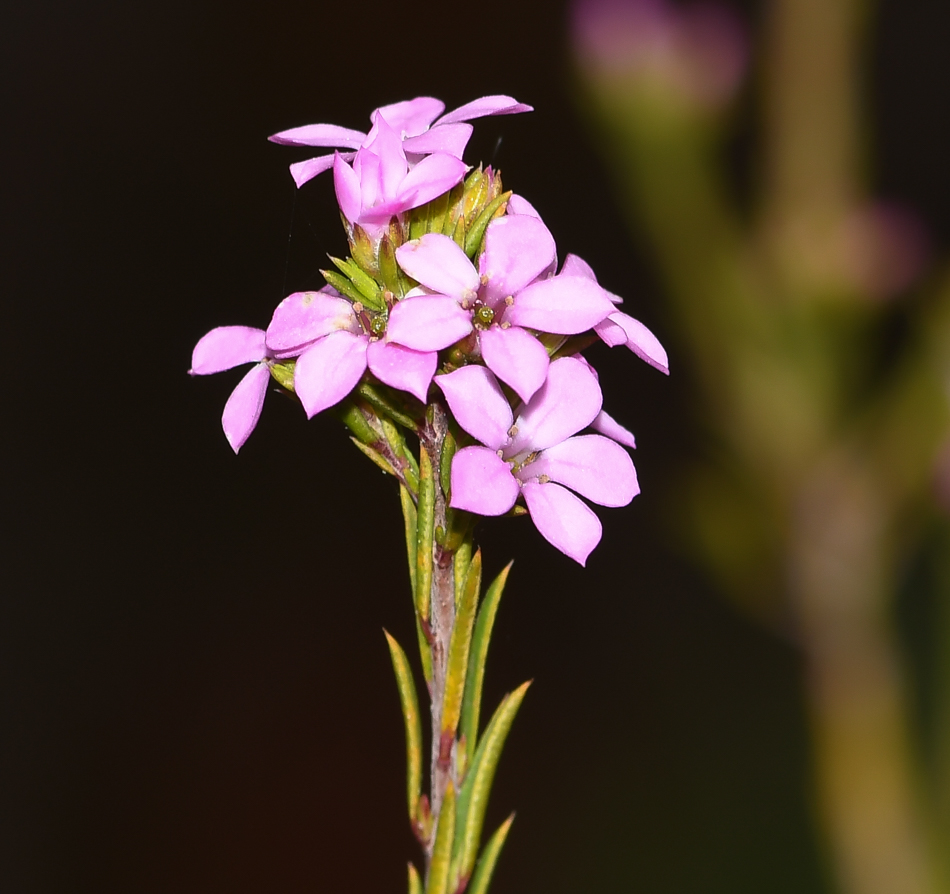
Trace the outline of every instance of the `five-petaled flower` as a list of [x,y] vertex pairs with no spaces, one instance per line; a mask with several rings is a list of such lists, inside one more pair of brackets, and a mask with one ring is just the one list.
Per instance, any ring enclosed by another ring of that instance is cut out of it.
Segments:
[[435,378],[460,426],[484,445],[464,447],[454,455],[451,470],[451,507],[493,517],[510,511],[521,494],[537,529],[550,543],[583,566],[603,532],[599,519],[571,490],[602,506],[624,506],[639,492],[635,469],[627,452],[611,439],[598,434],[576,435],[595,421],[601,412],[602,395],[595,376],[584,360],[566,356],[551,363],[545,383],[537,393],[514,413],[491,371],[478,365],[468,366]]

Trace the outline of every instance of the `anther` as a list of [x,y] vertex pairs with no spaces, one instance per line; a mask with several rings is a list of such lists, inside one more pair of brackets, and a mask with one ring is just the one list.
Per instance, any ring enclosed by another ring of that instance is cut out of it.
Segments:
[[353,305],[353,309],[356,314],[362,313],[364,309],[364,305],[360,302],[356,301]]
[[512,296],[507,296],[504,300],[506,305],[511,307],[514,303],[514,297]]
[[518,428],[516,425],[512,425],[509,429],[507,433],[510,438],[514,438],[518,433]]

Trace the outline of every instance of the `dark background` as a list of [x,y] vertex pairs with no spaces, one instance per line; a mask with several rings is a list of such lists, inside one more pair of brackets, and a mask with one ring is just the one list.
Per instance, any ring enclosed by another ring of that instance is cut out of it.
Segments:
[[[479,121],[466,159],[493,161],[544,216],[564,252],[578,252],[670,348],[674,376],[666,379],[625,352],[594,351],[610,412],[636,432],[642,493],[627,509],[601,511],[605,537],[584,571],[543,542],[526,519],[486,522],[479,535],[491,573],[516,558],[493,644],[487,683],[491,703],[526,678],[535,679],[503,759],[489,815],[493,824],[519,809],[492,891],[815,892],[826,890],[821,855],[810,825],[805,719],[796,646],[736,614],[671,547],[676,475],[693,450],[692,396],[647,258],[631,246],[571,85],[565,3],[439,5],[209,2],[72,3],[37,1],[7,5],[2,13],[2,235],[5,522],[0,630],[0,888],[12,892],[403,891],[406,860],[418,856],[404,819],[403,733],[382,626],[410,648],[413,638],[396,488],[350,446],[341,425],[327,414],[307,424],[298,406],[271,395],[258,429],[236,458],[220,431],[220,411],[240,372],[193,380],[186,375],[194,341],[216,324],[264,325],[283,294],[320,285],[317,269],[345,247],[327,174],[295,194],[286,165],[308,155],[264,140],[275,131],[319,120],[364,129],[373,107],[424,93],[441,97],[450,109],[483,94],[508,93],[537,107],[532,115]],[[950,236],[948,12],[935,0],[888,0],[877,17],[870,61],[872,166],[884,196],[917,206],[941,248]],[[746,91],[734,155],[738,178],[752,177],[755,91]],[[744,3],[751,23],[762,17],[758,3]]]

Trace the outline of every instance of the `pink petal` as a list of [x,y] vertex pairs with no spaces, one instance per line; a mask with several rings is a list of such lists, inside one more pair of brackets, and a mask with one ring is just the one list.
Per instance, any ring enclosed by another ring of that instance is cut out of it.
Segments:
[[589,425],[601,410],[602,394],[595,377],[583,361],[570,357],[563,357],[551,363],[545,384],[519,412],[515,422],[516,432],[506,453],[513,455],[527,451],[543,450],[563,441]]
[[614,312],[614,307],[601,287],[584,277],[568,276],[558,276],[550,279],[534,283],[515,296],[514,304],[506,312],[505,318],[513,324],[542,331],[560,334],[576,334],[586,331]]
[[512,387],[522,400],[527,402],[544,383],[549,365],[549,357],[546,349],[535,337],[525,330],[518,327],[503,328],[499,326],[494,326],[480,333],[479,339],[485,363],[497,377]]
[[460,107],[438,119],[433,126],[438,126],[477,118],[492,115],[502,115],[533,111],[532,107],[518,102],[510,96],[500,95],[493,95],[479,98]]
[[470,365],[448,374],[437,376],[434,381],[442,389],[454,417],[464,430],[493,450],[497,450],[506,445],[509,439],[508,432],[512,424],[512,411],[493,374],[483,366]]
[[626,344],[627,338],[626,333],[622,327],[615,323],[608,317],[598,323],[593,327],[594,331],[608,346],[613,347]]
[[553,237],[548,229],[539,219],[526,215],[512,215],[496,219],[487,227],[485,238],[485,248],[479,262],[479,273],[488,280],[483,294],[487,302],[493,306],[507,297],[515,295],[547,268],[555,257],[556,247]]
[[527,215],[535,218],[541,221],[541,216],[530,202],[521,196],[514,193],[508,200],[507,211],[508,215]]
[[602,537],[602,527],[600,521],[590,508],[569,491],[557,484],[530,482],[521,487],[532,520],[543,537],[562,552],[584,566],[589,555]]
[[619,424],[610,416],[603,409],[590,424],[592,428],[619,443],[634,449],[636,448],[636,444],[634,436],[629,430]]
[[370,343],[367,349],[367,362],[370,370],[380,381],[392,387],[411,393],[422,402],[426,404],[428,388],[437,367],[437,352],[420,352],[389,342],[377,341]]
[[345,299],[322,292],[309,291],[293,293],[283,300],[276,308],[266,333],[267,346],[278,356],[294,352],[299,353],[299,349],[337,330],[350,329],[355,326],[355,316],[352,305]]
[[561,270],[561,275],[568,276],[580,276],[591,280],[597,282],[596,276],[593,270],[588,263],[573,253],[569,253],[565,258]]
[[344,161],[341,155],[337,153],[334,158],[333,168],[334,174],[334,184],[337,198],[341,211],[346,219],[351,222],[358,220],[362,205],[362,192],[360,178],[352,167]]
[[376,199],[371,203],[364,199],[364,205],[385,203],[396,198],[399,194],[401,186],[408,173],[408,164],[402,146],[401,136],[377,113],[374,129],[376,133],[372,143],[372,152],[379,160],[379,191]]
[[297,361],[294,378],[294,388],[309,418],[340,401],[350,393],[359,381],[366,368],[366,352],[368,338],[345,331],[337,331],[318,341],[301,354]]
[[376,110],[393,129],[405,138],[414,136],[422,133],[428,129],[432,122],[444,109],[444,103],[437,99],[430,97],[418,97],[411,100],[396,103],[381,107]]
[[443,194],[460,182],[467,170],[467,166],[460,159],[445,153],[437,153],[428,156],[418,163],[408,174],[400,185],[397,196],[405,211],[417,207]]
[[[322,172],[331,168],[334,164],[335,155],[327,155],[317,157],[297,163],[291,164],[289,168],[295,183],[298,188]],[[341,153],[340,157],[346,160],[350,160],[354,157],[355,153]]]
[[512,475],[509,465],[493,451],[485,447],[471,446],[458,451],[453,458],[451,468],[451,490],[450,507],[486,516],[502,515],[514,506],[520,490],[518,483]]
[[627,336],[626,346],[643,360],[668,375],[669,374],[668,357],[665,350],[650,330],[640,322],[626,314],[620,312],[616,312],[610,315],[610,320],[623,328]]
[[241,448],[255,427],[260,416],[270,375],[268,364],[258,363],[241,380],[230,396],[223,411],[222,424],[227,440],[236,454]]
[[570,438],[543,451],[536,461],[524,467],[518,477],[523,480],[528,476],[535,478],[545,474],[552,481],[565,485],[586,498],[601,505],[615,507],[627,505],[639,492],[636,472],[629,454],[616,442],[600,435],[584,435]]
[[474,298],[479,286],[479,275],[469,259],[453,239],[442,234],[430,233],[404,244],[396,250],[396,257],[400,266],[409,276],[433,291],[462,300]]
[[455,343],[473,331],[471,313],[462,309],[455,298],[442,295],[422,295],[401,299],[390,312],[387,332],[389,340],[419,351],[436,351]]
[[200,339],[193,350],[192,365],[189,371],[190,375],[203,375],[216,373],[249,362],[259,362],[267,356],[264,340],[264,330],[241,326],[225,326],[213,329]]
[[366,137],[365,133],[331,124],[313,124],[299,127],[280,132],[269,137],[270,141],[280,144],[287,145],[329,147],[343,147],[358,150]]
[[451,155],[457,158],[461,158],[474,129],[470,124],[460,124],[442,125],[419,135],[404,140],[403,145],[405,153],[420,155],[441,152]]

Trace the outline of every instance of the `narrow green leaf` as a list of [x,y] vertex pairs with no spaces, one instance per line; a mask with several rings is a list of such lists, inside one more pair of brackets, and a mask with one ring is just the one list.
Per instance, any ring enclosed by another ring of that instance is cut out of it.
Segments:
[[350,281],[360,294],[362,303],[378,311],[385,309],[380,293],[379,285],[369,276],[351,259],[344,260],[329,255],[331,261]]
[[421,790],[422,770],[422,735],[416,690],[409,664],[404,652],[394,638],[384,630],[389,647],[400,696],[405,726],[407,757],[407,787],[408,809],[410,823],[414,820]]
[[350,437],[355,446],[377,465],[385,473],[398,477],[397,473],[388,460],[377,451],[368,445],[363,443],[355,437]]
[[378,257],[380,276],[386,289],[398,298],[403,296],[400,278],[400,269],[396,261],[394,244],[388,233],[384,234],[379,244]]
[[358,386],[357,393],[362,397],[376,410],[386,415],[395,422],[412,431],[416,431],[418,427],[417,422],[406,413],[404,408],[397,406],[389,396],[374,385],[364,382]]
[[409,862],[408,867],[408,894],[424,894],[421,880],[418,872],[413,864]]
[[497,610],[512,565],[511,561],[495,579],[488,589],[478,614],[469,655],[469,664],[467,673],[461,720],[461,734],[466,737],[468,754],[473,754],[477,745],[481,697],[488,649]]
[[417,611],[424,620],[428,620],[430,596],[433,568],[433,559],[435,492],[436,487],[431,460],[424,446],[420,446],[420,469],[419,492],[417,507],[417,534],[415,599]]
[[455,791],[450,779],[447,783],[441,806],[436,834],[427,882],[426,894],[449,894],[448,890],[450,867],[456,820],[456,802]]
[[474,865],[491,786],[503,746],[513,721],[531,681],[528,681],[504,698],[492,718],[481,741],[476,749],[468,774],[460,792],[458,807],[458,822],[459,830],[453,855],[453,878],[463,878],[470,874]]
[[446,504],[450,499],[450,484],[451,480],[450,476],[452,459],[457,451],[457,442],[451,431],[447,431],[444,438],[440,458],[440,483],[442,491],[446,498]]
[[482,559],[478,549],[471,561],[452,631],[449,646],[442,714],[442,735],[450,734],[454,738],[457,731],[468,663],[470,644],[480,588]]
[[433,678],[433,672],[431,646],[423,628],[418,612],[416,612],[416,624],[417,636],[424,677],[427,685],[431,685]]
[[350,279],[337,271],[329,270],[322,270],[320,271],[327,283],[337,290],[342,295],[354,302],[364,302],[364,297],[350,280]]
[[369,423],[359,407],[351,401],[346,401],[335,408],[338,416],[344,423],[362,443],[373,444],[380,440],[380,435]]
[[508,818],[495,832],[484,848],[470,883],[466,889],[466,894],[487,894],[488,888],[494,869],[510,828],[515,818],[514,812]]
[[400,485],[400,500],[403,515],[410,580],[413,593],[415,593],[416,555],[417,544],[416,540],[417,524],[417,513],[414,500],[405,485]]
[[457,610],[463,594],[466,578],[468,574],[471,561],[472,549],[472,541],[469,539],[463,541],[455,552],[453,562],[454,586],[456,610]]
[[484,208],[472,223],[466,236],[464,249],[467,256],[472,259],[476,254],[480,246],[486,230],[495,215],[508,200],[512,193],[508,191],[498,196]]

